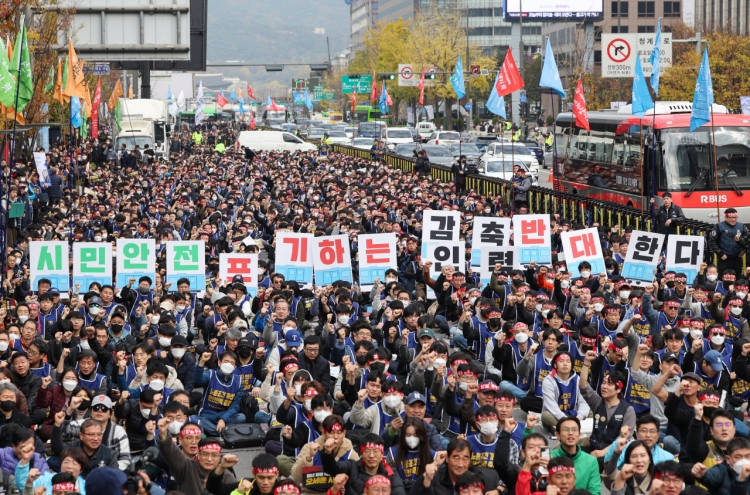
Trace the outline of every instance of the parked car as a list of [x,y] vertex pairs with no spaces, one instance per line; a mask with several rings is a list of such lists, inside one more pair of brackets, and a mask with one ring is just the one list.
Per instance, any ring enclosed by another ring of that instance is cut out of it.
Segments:
[[332,144],[336,144],[349,145],[350,139],[344,131],[332,130],[328,132],[328,136],[332,143]]
[[461,142],[466,143],[468,143],[470,138],[472,137],[469,133],[463,132],[461,132],[460,135]]
[[470,143],[463,143],[461,144],[454,144],[450,146],[451,153],[453,154],[454,158],[458,158],[462,155],[466,157],[468,165],[478,165],[480,159],[482,155],[482,153],[476,144]]
[[350,139],[354,138],[356,134],[357,128],[355,127],[350,127],[348,126],[343,129],[344,131]]
[[452,131],[438,131],[433,133],[427,143],[431,145],[439,145],[443,146],[448,147],[453,144],[457,144],[461,142],[460,135],[458,132]]
[[476,144],[479,149],[484,152],[490,143],[501,142],[510,142],[504,138],[499,138],[495,135],[482,135],[480,136],[472,136],[468,142],[471,143]]
[[424,145],[419,145],[416,151],[423,150],[427,153],[428,158],[431,163],[446,166],[452,166],[454,159],[452,152],[447,147],[440,145],[431,145],[428,144]]
[[536,142],[532,141],[520,142],[531,152],[535,155],[540,165],[542,165],[544,161],[544,152],[542,148]]
[[497,142],[489,145],[486,150],[481,160],[486,161],[493,158],[508,159],[514,162],[519,161],[524,163],[531,174],[538,179],[539,171],[539,164],[537,158],[523,144],[517,143],[503,143]]
[[318,140],[322,139],[325,132],[324,129],[320,128],[310,128],[308,131],[307,138],[310,139]]
[[419,122],[416,127],[419,137],[421,138],[422,142],[426,142],[427,138],[432,135],[436,130],[437,132],[437,127],[431,122]]
[[413,138],[411,133],[408,129],[404,128],[390,128],[386,128],[384,133],[386,145],[390,150],[394,149],[396,145],[401,144],[407,144],[413,142]]
[[[513,170],[514,166],[519,166],[526,170],[529,173],[525,163],[519,160],[513,160],[509,157],[505,158],[499,158],[489,157],[489,159],[483,159],[479,169],[479,174],[488,177],[500,178],[508,181],[512,180],[514,174]],[[533,185],[538,185],[538,179],[532,174],[531,176]]]
[[417,147],[417,143],[410,143],[408,144],[400,144],[396,145],[391,154],[406,158],[415,158],[415,151]]
[[375,139],[373,138],[361,137],[357,137],[351,140],[351,146],[355,148],[360,149],[370,150],[374,144]]

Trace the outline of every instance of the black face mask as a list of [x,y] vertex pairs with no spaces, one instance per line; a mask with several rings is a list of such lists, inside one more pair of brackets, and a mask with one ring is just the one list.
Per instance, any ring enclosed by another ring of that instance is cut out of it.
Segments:
[[361,355],[356,357],[356,361],[358,365],[363,366],[366,364],[366,357],[365,355]]
[[121,333],[123,329],[123,325],[116,324],[112,324],[110,327],[113,333],[116,334],[117,334]]
[[0,402],[0,409],[5,412],[9,412],[13,410],[15,407],[15,401],[8,400]]
[[671,289],[674,288],[675,284],[674,281],[668,281],[666,284],[667,287]]
[[252,349],[248,347],[243,346],[243,347],[237,349],[237,353],[241,358],[245,359],[249,358],[252,354]]
[[719,408],[715,407],[710,407],[704,406],[703,411],[703,416],[707,418],[711,418],[713,414]]
[[488,320],[490,326],[493,327],[499,327],[501,324],[501,319],[499,318],[492,318]]
[[91,401],[89,400],[83,400],[79,406],[76,408],[80,411],[85,411],[90,407],[91,403]]
[[373,363],[370,365],[370,369],[371,373],[382,373],[385,369],[385,364],[383,363],[377,362],[379,363]]
[[150,288],[147,288],[139,287],[138,290],[140,294],[144,295],[148,295],[150,291]]

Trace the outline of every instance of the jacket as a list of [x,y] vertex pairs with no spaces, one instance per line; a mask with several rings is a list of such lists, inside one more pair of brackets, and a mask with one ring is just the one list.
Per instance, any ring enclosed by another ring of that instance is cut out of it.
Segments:
[[298,353],[299,359],[299,369],[309,371],[314,381],[315,380],[319,381],[327,394],[331,394],[331,386],[330,365],[327,359],[319,355],[312,361],[305,356],[304,349]]
[[166,360],[167,365],[175,369],[176,371],[177,379],[182,383],[182,387],[185,392],[190,393],[194,389],[193,379],[193,375],[196,364],[195,360],[191,355],[186,353],[180,361],[178,365],[175,364],[173,356],[170,354]]
[[[737,257],[742,252],[746,250],[750,235],[750,231],[739,221],[732,227],[725,221],[717,224],[710,233],[708,237],[708,245],[710,252],[721,256],[725,254],[729,257]],[[735,240],[736,233],[740,235],[739,242]]]
[[[11,474],[14,474],[16,467],[20,461],[16,456],[12,447],[6,447],[1,449],[0,450],[0,469]],[[51,471],[44,457],[38,453],[33,453],[33,462],[34,468],[39,469],[43,474]]]
[[56,174],[51,174],[49,177],[50,185],[47,189],[47,193],[50,199],[59,198],[63,197],[62,189],[63,185],[63,178]]
[[[587,453],[583,452],[581,448],[577,446],[577,453],[571,458],[573,459],[576,473],[576,481],[575,488],[588,490],[593,495],[600,495],[602,486],[599,465],[597,459]],[[572,457],[560,447],[551,451],[551,458],[565,456]]]
[[[294,464],[291,469],[291,478],[303,487],[302,493],[312,493],[304,490],[302,472],[303,468],[312,466],[313,464],[307,460],[310,455],[310,448],[313,443],[307,443],[302,448]],[[353,445],[349,439],[345,437],[339,449],[334,455],[336,462],[349,451],[353,449]],[[316,439],[314,443],[318,444],[322,454],[325,442],[322,436]],[[349,460],[358,461],[360,458],[356,451],[352,451],[349,456]]]
[[527,192],[533,184],[532,178],[526,176],[522,178],[514,177],[512,181],[513,186],[513,190],[515,194],[514,199],[517,201],[527,201]]
[[[429,442],[431,448],[437,452],[443,450],[441,439],[440,435],[436,426],[430,422],[423,421]],[[399,436],[401,429],[398,434],[392,437],[389,432],[391,428],[387,428],[381,436],[384,442],[384,448],[386,450],[398,443]]]
[[[709,493],[713,495],[730,495],[730,488],[734,483],[738,483],[736,474],[728,464],[727,462],[723,462],[707,470],[703,477],[698,481],[705,486]],[[747,492],[747,480],[744,484],[746,488],[745,495]]]
[[[656,232],[662,234],[676,234],[678,225],[678,224],[686,219],[680,206],[673,204],[668,210],[664,205],[659,206],[655,213],[656,227]],[[667,220],[671,220],[670,225],[666,226],[665,224]]]
[[[170,434],[166,439],[157,438],[157,444],[162,455],[169,465],[170,471],[176,482],[180,491],[187,495],[204,495],[208,493],[204,486],[204,484],[207,479],[208,475],[196,460],[188,459],[180,449],[175,445]],[[223,482],[227,483],[235,481],[234,478],[229,471],[225,471]]]
[[33,412],[38,408],[36,404],[36,399],[38,391],[41,387],[41,378],[34,373],[33,371],[29,370],[24,378],[22,377],[14,371],[12,373],[15,383],[19,390],[26,396],[29,412]]
[[115,419],[125,419],[125,427],[128,437],[131,451],[141,451],[148,447],[146,439],[147,433],[144,425],[150,420],[156,421],[158,418],[152,415],[149,419],[145,419],[140,412],[139,401],[136,399],[128,399],[121,405],[119,401],[115,403],[114,410]]
[[55,414],[63,410],[68,399],[61,384],[53,387],[49,386],[45,389],[41,387],[38,391],[36,399],[36,406],[40,409],[45,409],[49,408],[49,413],[43,424],[45,425],[54,423],[54,418]]
[[[424,475],[420,475],[414,483],[409,495],[454,495],[456,492],[455,487],[450,478],[447,464],[443,463],[438,469],[429,488],[424,488]],[[499,482],[498,474],[493,470],[480,468],[471,466],[468,471],[482,475],[486,492],[495,490]]]
[[[113,450],[103,444],[101,444],[91,456],[87,454],[88,462],[80,474],[85,477],[94,469],[100,467],[109,467],[113,469],[119,469],[117,456]],[[72,447],[77,447],[83,449],[81,441],[77,440],[66,443],[62,443],[62,435],[61,428],[53,425],[51,437],[51,447],[54,454],[59,456],[65,448]]]
[[425,155],[417,158],[414,167],[415,172],[421,175],[429,175],[431,172],[431,166],[429,160],[429,158]]
[[[102,444],[108,447],[113,451],[117,458],[120,470],[125,470],[130,464],[131,460],[130,445],[128,437],[123,427],[109,420],[106,430],[103,433]],[[74,428],[80,431],[80,427],[86,419],[80,419],[70,422],[68,431],[72,431]]]
[[[325,472],[334,477],[340,473],[344,473],[348,475],[348,480],[345,486],[346,493],[351,494],[363,494],[366,481],[372,476],[365,469],[361,460],[350,460],[343,462],[336,462],[334,453],[328,454],[323,450],[321,452],[322,466]],[[392,482],[391,489],[391,495],[406,495],[403,482],[387,465],[381,464],[378,468],[378,474],[386,476],[390,478]]]
[[[169,372],[164,385],[165,389],[179,390],[183,390],[183,384],[177,377],[177,372],[173,367],[168,365]],[[141,390],[140,389],[141,386],[147,386],[149,383],[149,379],[144,372],[139,383],[134,379],[127,386],[128,389],[132,398],[139,398]],[[125,375],[118,375],[118,384],[120,384],[120,378],[124,379]]]

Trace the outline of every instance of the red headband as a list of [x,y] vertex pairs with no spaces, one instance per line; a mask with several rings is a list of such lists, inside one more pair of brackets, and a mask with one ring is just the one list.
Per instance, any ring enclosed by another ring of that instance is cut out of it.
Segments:
[[735,212],[731,212],[729,213],[725,213],[725,217],[728,218],[735,218],[739,215]]
[[368,442],[360,445],[360,453],[361,453],[368,449],[377,449],[382,453],[380,454],[384,453],[384,447],[382,444],[378,444],[370,442]]
[[564,465],[558,465],[549,469],[550,476],[560,472],[570,472],[574,474],[575,474],[575,468],[570,466]]
[[208,450],[217,452],[221,453],[222,449],[221,444],[212,442],[199,447],[199,452],[202,452]]
[[497,419],[498,418],[497,413],[489,413],[487,414],[478,414],[475,416],[477,421],[481,420],[479,419],[482,418],[493,418]]
[[703,328],[705,325],[706,324],[702,321],[698,320],[691,320],[690,323],[691,326],[694,326]]
[[286,483],[284,484],[279,486],[275,488],[274,493],[274,495],[277,495],[282,492],[288,492],[290,491],[296,493],[296,494],[300,494],[300,490],[295,484],[291,483]]
[[495,402],[506,402],[511,404],[515,404],[515,398],[511,397],[504,396],[500,396],[495,398]]
[[467,370],[465,371],[458,371],[457,374],[459,377],[462,376],[469,376],[478,377],[478,374],[471,370]]
[[343,427],[338,423],[333,423],[333,424],[330,429],[323,429],[328,433],[339,431],[343,431]]
[[[665,476],[659,471],[656,471],[654,474],[654,478],[657,479],[661,479]],[[680,476],[669,476],[670,479],[684,479]]]
[[610,307],[605,310],[605,313],[609,314],[613,314],[615,313],[619,314],[620,313],[620,309],[615,307]]
[[461,364],[468,364],[468,361],[459,359],[453,362],[453,365],[457,366]]
[[278,475],[279,471],[278,467],[274,466],[273,467],[267,468],[260,468],[254,467],[252,471],[254,475],[263,474],[273,474]]
[[723,276],[723,280],[728,281],[732,281],[736,280],[736,277],[734,275],[728,274]]
[[581,342],[585,345],[590,345],[592,346],[596,344],[597,339],[594,337],[589,337],[581,336],[580,338]]
[[706,391],[706,392],[699,396],[699,400],[702,401],[712,399],[710,400],[720,401],[720,396],[714,392],[712,391]]
[[316,389],[312,387],[310,387],[305,391],[304,396],[307,397],[313,397],[317,395],[318,395],[318,393]]
[[63,483],[54,484],[52,487],[52,491],[76,491],[76,488],[75,483],[71,482],[61,482]]
[[623,353],[623,349],[617,346],[614,342],[610,342],[607,349],[613,351],[618,354],[622,354]]
[[717,333],[726,334],[726,330],[725,328],[715,327],[714,329],[713,327],[710,331],[712,334]]
[[740,298],[734,298],[730,299],[728,304],[743,304],[743,300]]
[[493,311],[489,313],[488,312],[487,317],[488,319],[493,318],[498,318],[502,316],[502,313],[498,311]]
[[560,360],[564,358],[570,360],[570,356],[566,354],[558,354],[553,360],[553,365],[557,363]]
[[528,292],[530,289],[530,288],[526,286],[522,286],[517,289],[517,292],[524,293]]
[[483,383],[479,385],[478,390],[479,392],[494,391],[498,391],[499,387],[493,382],[488,382],[490,383]]
[[528,327],[525,323],[521,322],[517,322],[513,327],[513,330],[514,332],[520,330],[526,330],[529,328]]
[[749,286],[741,285],[736,285],[735,287],[735,291],[736,291],[744,289],[746,290],[748,287]]
[[380,475],[376,475],[369,478],[365,483],[364,487],[365,489],[375,484],[380,484],[378,483],[386,484],[391,487],[391,480],[388,478],[384,476]]
[[297,363],[291,362],[293,363],[289,363],[282,369],[282,373],[284,373],[284,374],[290,370],[292,368],[299,368],[299,364]]
[[666,301],[664,304],[665,307],[679,307],[680,305],[681,304],[677,301]]
[[678,319],[678,320],[677,324],[680,325],[688,326],[691,324],[691,320],[689,319]]
[[202,436],[202,432],[200,428],[196,427],[188,427],[180,431],[180,437],[188,436],[189,435],[197,435]]
[[587,286],[583,286],[578,289],[582,292],[590,292],[590,288]]
[[483,492],[484,492],[484,483],[480,482],[476,481],[478,482],[469,483],[471,484],[462,485],[460,489],[457,490],[460,494],[463,490],[473,488],[475,487],[478,488]]

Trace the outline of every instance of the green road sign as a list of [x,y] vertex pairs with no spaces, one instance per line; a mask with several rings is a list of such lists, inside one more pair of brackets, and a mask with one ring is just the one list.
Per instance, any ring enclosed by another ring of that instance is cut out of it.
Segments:
[[342,76],[342,93],[347,94],[351,94],[355,92],[355,88],[357,94],[370,94],[372,83],[372,75],[362,75],[356,78],[349,76]]

